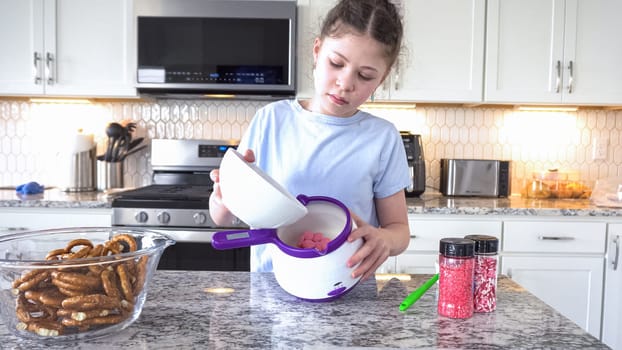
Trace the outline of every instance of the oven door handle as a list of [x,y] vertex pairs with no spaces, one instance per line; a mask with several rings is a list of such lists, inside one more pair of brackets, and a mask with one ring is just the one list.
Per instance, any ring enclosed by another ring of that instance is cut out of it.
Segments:
[[276,229],[250,229],[248,230],[237,230],[216,232],[212,238],[212,246],[216,249],[220,250],[247,247],[254,245],[282,242],[278,238]]

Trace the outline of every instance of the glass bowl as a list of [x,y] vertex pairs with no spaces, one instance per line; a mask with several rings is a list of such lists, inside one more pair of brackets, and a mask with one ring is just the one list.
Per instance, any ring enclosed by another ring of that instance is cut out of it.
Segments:
[[175,242],[165,235],[153,231],[118,228],[69,228],[24,232],[0,236],[0,314],[4,323],[13,334],[25,338],[49,342],[91,339],[111,334],[124,329],[138,319],[145,301],[149,284],[164,250]]

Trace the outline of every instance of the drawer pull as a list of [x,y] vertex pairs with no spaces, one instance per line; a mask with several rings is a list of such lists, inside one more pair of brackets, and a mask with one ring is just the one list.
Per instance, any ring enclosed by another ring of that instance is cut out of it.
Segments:
[[618,234],[614,239],[613,237],[612,244],[616,245],[615,246],[615,255],[612,261],[613,270],[616,271],[618,266],[619,257],[620,237]]
[[537,238],[540,240],[545,240],[564,241],[568,241],[575,240],[575,238],[574,237],[564,236],[547,236],[541,235]]

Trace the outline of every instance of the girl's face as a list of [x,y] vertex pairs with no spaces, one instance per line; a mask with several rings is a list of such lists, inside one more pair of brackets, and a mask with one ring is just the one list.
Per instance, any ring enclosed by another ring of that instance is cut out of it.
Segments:
[[365,102],[382,82],[388,72],[388,65],[384,53],[382,44],[367,35],[346,34],[338,38],[328,37],[315,40],[313,50],[315,66],[314,77],[315,94],[308,107],[312,111],[333,116],[348,117],[355,114],[359,106]]

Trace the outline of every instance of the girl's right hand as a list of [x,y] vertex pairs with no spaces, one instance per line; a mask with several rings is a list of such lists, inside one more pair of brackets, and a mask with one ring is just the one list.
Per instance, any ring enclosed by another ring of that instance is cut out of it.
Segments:
[[[234,222],[235,218],[222,202],[222,195],[219,182],[220,182],[220,176],[219,169],[215,169],[210,172],[210,178],[214,183],[212,192],[209,201],[209,212],[211,217],[215,224],[227,226]],[[249,149],[244,152],[243,158],[248,162],[251,163],[255,161],[254,152]]]

